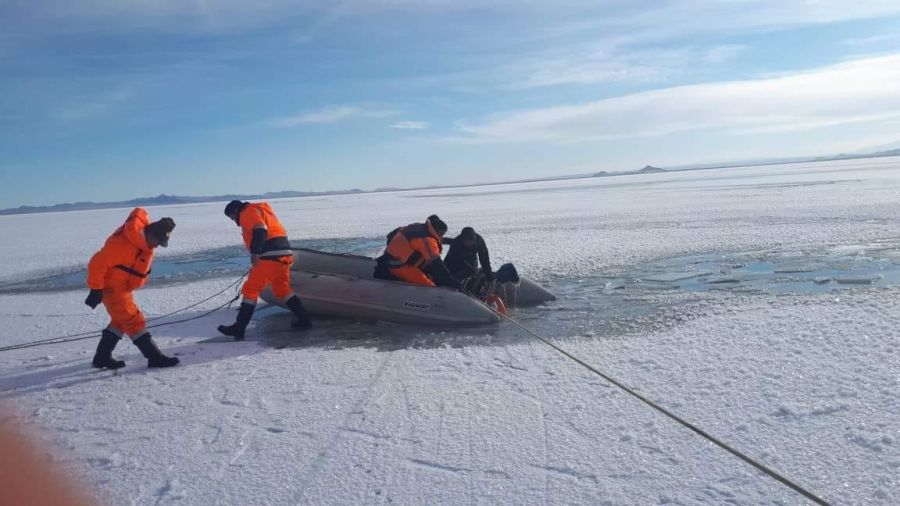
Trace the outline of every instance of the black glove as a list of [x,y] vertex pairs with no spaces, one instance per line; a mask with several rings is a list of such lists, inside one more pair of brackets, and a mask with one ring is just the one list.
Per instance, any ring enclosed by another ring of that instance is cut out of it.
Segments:
[[484,274],[484,278],[488,281],[493,281],[495,278],[495,276],[493,272],[489,271],[484,271],[483,276]]
[[87,297],[84,302],[88,306],[94,309],[101,303],[103,298],[103,294],[102,290],[94,290],[92,289]]
[[264,228],[253,229],[251,242],[249,248],[251,255],[259,255],[264,252],[264,247],[268,237],[268,230]]

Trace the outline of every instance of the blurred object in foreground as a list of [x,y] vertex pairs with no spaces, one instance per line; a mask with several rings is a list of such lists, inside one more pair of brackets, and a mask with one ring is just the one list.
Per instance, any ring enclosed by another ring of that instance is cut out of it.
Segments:
[[28,439],[14,422],[13,418],[0,413],[0,505],[59,506],[86,506],[92,504],[63,474],[56,464],[46,457],[42,453],[32,441]]

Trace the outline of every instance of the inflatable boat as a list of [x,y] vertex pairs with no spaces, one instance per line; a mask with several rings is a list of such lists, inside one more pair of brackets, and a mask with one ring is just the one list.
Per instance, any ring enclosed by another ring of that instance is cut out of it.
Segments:
[[[295,254],[294,270],[308,272],[336,274],[372,280],[376,262],[373,258],[355,255],[330,253],[307,249],[296,249]],[[498,293],[507,305],[512,307],[521,306],[532,306],[557,299],[553,294],[534,281],[522,277],[517,287],[500,285],[506,293]],[[375,280],[384,283],[397,284],[398,283]]]
[[[372,278],[376,261],[370,257],[329,253],[306,249],[299,249],[294,251],[295,259],[292,276],[293,290],[300,296],[309,313],[313,315],[369,320],[379,320],[404,324],[444,326],[471,326],[497,323],[501,320],[496,312],[481,301],[458,291],[440,287],[435,288]],[[508,307],[534,305],[555,299],[554,295],[536,283],[523,278],[517,286],[499,284],[495,292]],[[268,302],[281,305],[267,290],[261,297]]]

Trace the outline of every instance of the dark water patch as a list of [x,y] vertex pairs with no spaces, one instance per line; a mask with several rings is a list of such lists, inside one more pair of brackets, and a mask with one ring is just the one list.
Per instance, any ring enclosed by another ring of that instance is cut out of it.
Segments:
[[[183,256],[157,258],[153,264],[149,282],[155,285],[166,285],[178,282],[188,282],[203,279],[241,275],[248,267],[249,261],[241,248],[231,247],[194,253]],[[86,288],[86,267],[72,271],[40,275],[28,280],[0,284],[0,294],[16,294],[52,292]]]
[[[511,315],[526,326],[551,339],[624,339],[673,327],[697,316],[684,308],[687,301],[705,299],[717,292],[768,296],[818,294],[892,285],[900,282],[900,238],[879,244],[837,247],[815,251],[762,251],[682,256],[633,266],[613,275],[599,275],[581,278],[550,277],[541,281],[559,300],[541,306],[512,309]],[[332,319],[316,321],[316,328],[306,333],[298,333],[290,327],[290,314],[278,307],[259,312],[247,337],[267,347],[279,348],[310,347],[337,349],[360,347],[388,351],[445,347],[500,346],[528,343],[533,340],[510,323],[463,329],[406,326],[380,322]],[[160,260],[155,267],[153,285],[176,283],[215,276],[238,276],[250,265],[242,247],[231,247]],[[381,237],[306,241],[294,241],[295,246],[331,251],[372,255],[384,246]],[[84,271],[31,282],[22,292],[59,289],[67,283],[82,290]],[[14,288],[0,287],[1,294]]]
[[[154,261],[149,281],[152,286],[161,286],[224,277],[238,277],[250,268],[249,255],[242,246],[232,246],[175,256],[159,256]],[[0,283],[0,294],[18,294],[54,292],[86,288],[86,266],[60,272],[38,273],[29,279],[19,281]],[[384,246],[384,238],[355,238],[292,240],[292,246],[296,248],[309,248],[328,252],[372,255]]]
[[[882,287],[900,282],[900,243],[853,247],[840,247],[812,252],[766,251],[684,256],[634,266],[615,276],[597,276],[578,279],[564,278],[544,279],[542,283],[559,297],[556,301],[536,307],[512,309],[511,316],[539,334],[551,339],[627,339],[631,336],[659,331],[679,325],[698,316],[697,312],[684,310],[688,302],[705,299],[716,292],[769,296],[817,294],[872,287]],[[382,351],[480,346],[504,346],[529,343],[534,340],[510,323],[463,329],[436,329],[375,322],[340,320],[317,320],[317,328],[307,334],[298,334],[289,328],[290,314],[273,308],[272,315],[259,321],[254,333],[262,345],[277,348],[299,348],[314,347],[327,349],[370,348]]]
[[614,277],[607,278],[604,292],[609,293],[620,292],[635,295],[664,291],[697,292],[722,291],[783,295],[819,294],[861,287],[880,287],[900,283],[900,248],[879,246],[861,247],[856,251],[849,253],[840,248],[815,252],[794,253],[772,252],[755,252],[689,256],[669,259],[633,267]]
[[[315,328],[302,334],[290,328],[291,314],[285,310],[269,306],[264,317],[257,319],[248,337],[264,346],[280,349],[287,348],[318,348],[339,350],[353,348],[367,348],[382,351],[393,351],[413,349],[462,348],[473,346],[505,346],[528,343],[533,340],[511,323],[462,328],[445,328],[402,325],[384,322],[337,319],[315,319]],[[557,301],[535,307],[511,308],[510,315],[526,326],[552,339],[575,337],[588,338],[616,338],[638,332],[644,332],[663,326],[669,317],[659,307],[642,299],[604,293],[605,281],[599,278],[574,280],[558,278],[548,280],[547,287],[559,297]]]

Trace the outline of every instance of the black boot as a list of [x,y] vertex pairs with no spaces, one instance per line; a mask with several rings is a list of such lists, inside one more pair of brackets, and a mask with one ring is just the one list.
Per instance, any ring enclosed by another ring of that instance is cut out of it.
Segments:
[[292,323],[292,327],[302,330],[307,330],[312,327],[312,323],[301,301],[298,296],[295,295],[286,302],[286,306],[293,312],[296,318]]
[[114,370],[125,367],[125,362],[113,359],[112,353],[121,337],[108,329],[104,329],[91,365],[95,368],[101,369],[105,368]]
[[144,357],[148,359],[148,368],[161,368],[176,366],[180,361],[177,357],[169,357],[162,354],[156,345],[149,333],[145,333],[132,341],[141,352]]
[[246,302],[241,304],[235,323],[229,326],[222,325],[218,326],[218,331],[227,336],[232,336],[238,341],[244,340],[246,327],[247,327],[251,319],[255,309],[255,305]]

